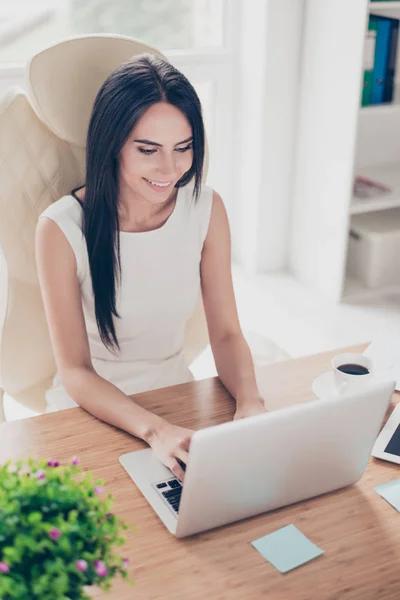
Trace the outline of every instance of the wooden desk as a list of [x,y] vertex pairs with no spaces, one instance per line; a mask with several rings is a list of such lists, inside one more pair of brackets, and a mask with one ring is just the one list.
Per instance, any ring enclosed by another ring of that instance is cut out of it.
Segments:
[[[350,599],[369,600],[400,599],[400,515],[373,490],[374,486],[400,477],[397,465],[371,459],[366,472],[360,482],[346,489],[179,541],[170,535],[118,462],[118,455],[145,447],[144,443],[95,419],[80,408],[0,425],[0,461],[30,455],[40,458],[55,457],[64,462],[74,455],[80,456],[82,468],[92,470],[96,477],[106,479],[106,489],[115,496],[115,511],[128,522],[137,525],[137,531],[130,533],[124,555],[130,558],[135,587],[117,580],[110,595],[98,594],[94,597],[118,600],[151,600],[167,598],[173,600],[265,599],[272,600],[345,600]],[[232,419],[235,404],[215,378],[139,395],[136,399],[140,404],[180,425],[197,429]],[[311,383],[314,378],[329,368],[330,359],[336,351],[265,367],[261,386],[271,410],[296,403],[312,400]],[[295,524],[304,534],[325,551],[323,556],[285,575],[279,573],[252,548],[250,541],[291,523]],[[400,399],[395,394],[393,404]]]

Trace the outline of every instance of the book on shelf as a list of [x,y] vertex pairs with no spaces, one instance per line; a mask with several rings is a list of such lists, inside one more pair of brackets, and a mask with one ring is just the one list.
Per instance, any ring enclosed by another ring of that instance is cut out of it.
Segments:
[[396,69],[397,53],[398,44],[399,20],[397,19],[391,19],[391,30],[389,40],[389,48],[388,53],[386,75],[384,84],[383,99],[383,103],[390,103],[393,99],[395,80]]
[[368,27],[365,38],[364,49],[364,72],[361,102],[362,106],[376,105],[393,102],[394,96],[399,27],[399,19],[372,14],[369,17]]
[[383,103],[383,95],[388,62],[391,27],[391,20],[387,18],[374,15],[371,15],[372,18],[377,20],[377,32],[375,52],[373,73],[372,74],[372,87],[370,103],[374,105]]
[[370,17],[364,45],[364,74],[362,96],[362,106],[368,106],[371,102],[372,80],[373,71],[377,31],[377,20]]
[[356,176],[354,180],[354,184],[353,193],[355,198],[363,200],[366,200],[383,196],[392,192],[392,189],[388,186],[378,181],[362,176]]

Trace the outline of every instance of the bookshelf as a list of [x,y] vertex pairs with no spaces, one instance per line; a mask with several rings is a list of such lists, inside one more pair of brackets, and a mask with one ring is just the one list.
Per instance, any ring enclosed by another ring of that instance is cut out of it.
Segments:
[[351,214],[357,214],[377,211],[400,207],[400,163],[391,165],[375,166],[357,169],[357,174],[380,182],[390,187],[392,191],[373,198],[362,200],[353,196],[350,210]]
[[377,116],[377,112],[379,115],[386,114],[392,115],[400,112],[400,86],[396,86],[394,94],[394,100],[391,104],[373,105],[362,107],[360,109],[364,117],[371,116]]
[[[358,281],[347,274],[348,246],[352,215],[370,213],[400,207],[400,36],[397,56],[394,103],[361,107],[360,102],[363,79],[364,41],[370,13],[400,19],[400,2],[369,2],[365,0],[336,0],[330,3],[317,0],[308,0],[304,26],[304,38],[298,119],[298,133],[294,179],[293,210],[289,267],[297,278],[334,302],[361,302],[393,294],[400,296],[400,286],[392,285],[374,290],[367,289]],[[361,200],[353,196],[353,181],[357,174],[390,186],[392,192],[370,199]]]

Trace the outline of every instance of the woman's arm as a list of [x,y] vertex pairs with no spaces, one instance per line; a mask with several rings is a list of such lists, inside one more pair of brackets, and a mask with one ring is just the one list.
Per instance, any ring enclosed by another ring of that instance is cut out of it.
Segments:
[[264,402],[258,390],[255,375],[253,362],[248,345],[243,336],[239,322],[234,294],[231,271],[231,246],[229,224],[225,208],[221,198],[214,190],[212,208],[209,227],[202,252],[201,271],[202,293],[212,349],[219,377],[224,385],[236,400],[237,406],[235,418],[239,418],[265,412]]
[[75,256],[69,243],[58,225],[50,219],[44,218],[39,221],[36,232],[36,258],[39,278],[52,346],[60,378],[67,392],[76,403],[96,417],[129,433],[144,440],[152,446],[160,459],[179,477],[183,478],[183,472],[176,459],[186,462],[187,452],[191,431],[170,424],[162,418],[139,406],[114,385],[97,374],[93,367],[83,311]]

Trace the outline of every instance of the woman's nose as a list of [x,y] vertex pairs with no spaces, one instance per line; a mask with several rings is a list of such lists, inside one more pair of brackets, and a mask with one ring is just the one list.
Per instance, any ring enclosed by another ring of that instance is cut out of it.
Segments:
[[164,156],[160,162],[158,171],[165,181],[169,181],[174,179],[178,171],[176,157],[168,155]]

